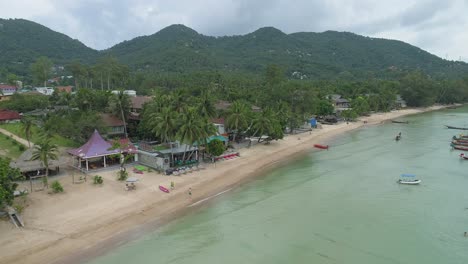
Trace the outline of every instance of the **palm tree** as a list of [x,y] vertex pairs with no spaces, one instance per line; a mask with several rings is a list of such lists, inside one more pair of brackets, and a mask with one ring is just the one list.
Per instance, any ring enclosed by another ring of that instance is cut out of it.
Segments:
[[234,130],[234,135],[233,140],[235,141],[236,140],[236,136],[239,132],[240,129],[245,129],[248,125],[248,121],[250,113],[250,108],[244,103],[240,101],[235,101],[231,106],[228,111],[227,115],[226,124],[228,128]]
[[186,90],[180,89],[176,89],[171,95],[171,104],[173,108],[176,112],[181,113],[185,111],[187,107],[187,100],[188,96]]
[[173,108],[167,107],[162,107],[160,112],[155,113],[151,114],[148,122],[150,127],[152,127],[151,131],[155,134],[156,137],[160,138],[162,142],[166,142],[166,143],[170,142],[172,161],[174,160],[173,153],[172,141],[175,137],[175,135],[178,126],[177,122],[178,114],[171,109]]
[[48,138],[44,138],[43,140],[34,146],[33,154],[32,155],[31,160],[40,160],[46,169],[45,181],[46,185],[48,185],[49,163],[50,160],[57,160],[58,156],[57,155],[58,149],[57,145],[51,143],[50,139]]
[[253,136],[260,134],[259,140],[258,140],[260,143],[261,136],[266,133],[269,133],[273,128],[273,127],[275,120],[274,114],[272,110],[268,108],[266,108],[260,113],[252,120],[252,127],[255,131],[253,134]]
[[[208,141],[207,143],[208,138],[212,136],[217,134],[218,131],[215,125],[209,120],[205,118],[201,120],[200,134],[198,138],[197,137],[196,142],[198,142],[198,146],[203,145],[207,146]],[[191,159],[192,156],[195,151],[194,149],[189,156],[188,159]]]
[[[197,112],[197,109],[193,107],[188,108],[186,112],[181,114],[181,125],[178,131],[177,136],[180,142],[184,143],[192,148],[195,141],[201,138],[202,132],[201,134],[202,124],[203,124],[200,117]],[[185,161],[186,150],[185,150],[182,160]]]
[[200,101],[198,107],[198,111],[199,113],[202,117],[211,118],[216,116],[216,109],[214,105],[212,97],[208,91],[203,91],[200,97]]
[[128,95],[124,94],[123,90],[119,90],[117,94],[112,97],[112,102],[110,105],[111,111],[116,115],[120,114],[122,120],[124,124],[124,133],[126,138],[128,137],[126,120],[130,109],[130,100]]
[[31,147],[30,142],[30,140],[32,135],[33,119],[27,116],[21,119],[22,130],[25,135],[26,139],[27,139],[29,148]]

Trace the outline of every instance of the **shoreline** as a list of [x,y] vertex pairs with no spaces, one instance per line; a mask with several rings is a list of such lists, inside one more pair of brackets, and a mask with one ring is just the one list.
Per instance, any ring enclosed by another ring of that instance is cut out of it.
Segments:
[[[44,192],[30,194],[31,207],[27,208],[23,217],[26,223],[26,229],[14,230],[0,223],[0,233],[7,235],[0,237],[0,263],[82,263],[93,259],[127,242],[138,238],[177,218],[194,212],[207,205],[217,197],[228,191],[232,191],[248,182],[264,175],[278,167],[302,156],[313,149],[312,144],[328,141],[341,134],[366,126],[377,125],[389,120],[405,116],[443,109],[450,106],[433,106],[428,108],[406,109],[383,113],[377,113],[348,124],[324,125],[322,129],[314,129],[312,133],[289,135],[280,141],[275,141],[268,145],[259,144],[247,149],[240,149],[241,157],[231,160],[209,165],[207,169],[181,176],[163,176],[156,173],[148,173],[142,176],[143,180],[135,193],[122,191],[121,184],[115,181],[114,171],[102,173],[105,180],[104,186],[98,187],[87,184],[77,186],[69,184],[65,186],[66,194],[49,195]],[[166,196],[154,188],[159,184],[167,185],[171,181],[176,181],[176,190]],[[190,186],[193,190],[193,197],[188,197],[186,191]],[[79,204],[93,201],[97,200],[96,204]],[[51,202],[58,203],[51,207]],[[85,205],[90,208],[80,208]]]

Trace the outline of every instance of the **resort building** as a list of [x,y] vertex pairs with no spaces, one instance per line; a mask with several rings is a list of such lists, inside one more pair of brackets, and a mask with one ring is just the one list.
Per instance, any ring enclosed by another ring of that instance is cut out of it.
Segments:
[[172,167],[193,164],[197,163],[199,158],[199,151],[198,147],[194,146],[190,147],[189,145],[185,144],[180,144],[180,142],[176,142],[161,144],[156,144],[156,142],[148,142],[142,141],[138,143],[138,152],[136,160],[141,164],[152,168],[160,171],[164,171]]
[[[23,152],[20,157],[15,160],[10,162],[10,166],[13,168],[17,168],[24,176],[28,178],[34,176],[45,175],[46,168],[40,160],[31,160],[33,151],[32,147]],[[59,170],[60,164],[66,164],[66,158],[60,156],[58,160],[49,160],[49,175],[54,175],[58,174]]]
[[124,122],[115,116],[111,114],[107,113],[102,113],[100,115],[104,125],[106,127],[107,131],[107,136],[112,137],[120,137],[125,136]]
[[10,110],[0,110],[0,123],[15,123],[20,121],[21,120],[21,116],[18,112]]
[[[81,147],[74,149],[68,150],[68,152],[72,157],[71,166],[85,172],[92,170],[104,168],[115,165],[120,165],[121,159],[128,155],[133,155],[137,153],[137,149],[131,143],[128,139],[122,139],[118,141],[121,148],[113,148],[113,144],[103,139],[96,129],[90,139]],[[126,162],[133,162],[135,159],[131,159]]]

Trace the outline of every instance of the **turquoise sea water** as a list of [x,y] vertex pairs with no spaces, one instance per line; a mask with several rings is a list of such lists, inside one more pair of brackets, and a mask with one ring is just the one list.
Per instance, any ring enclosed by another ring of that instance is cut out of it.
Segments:
[[[458,159],[459,151],[449,149],[449,139],[461,131],[445,129],[443,125],[468,126],[468,107],[454,110],[447,110],[402,118],[399,120],[408,120],[410,124],[389,124],[367,127],[341,136],[330,143],[332,147],[329,151],[312,152],[304,158],[215,199],[210,205],[123,246],[91,262],[92,264],[195,263],[345,263],[349,264],[430,263],[468,263],[468,239],[462,235],[468,228],[468,161]],[[417,174],[423,183],[418,186],[397,185],[396,181],[401,173]],[[393,141],[395,135],[402,131],[402,141]]]

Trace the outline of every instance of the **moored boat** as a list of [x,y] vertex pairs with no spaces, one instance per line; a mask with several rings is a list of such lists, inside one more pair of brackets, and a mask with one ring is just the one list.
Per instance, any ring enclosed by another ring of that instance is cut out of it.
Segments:
[[451,147],[454,149],[466,151],[468,151],[468,146],[459,145],[451,144]]
[[409,121],[403,121],[391,120],[392,123],[409,124]]
[[418,178],[417,180],[416,175],[412,174],[402,174],[401,173],[400,178],[397,182],[397,183],[402,184],[412,185],[416,185],[422,182]]
[[461,127],[457,127],[446,125],[445,126],[449,129],[453,129],[464,130],[468,130],[468,128]]
[[463,153],[462,153],[458,156],[460,156],[460,158],[467,160],[468,160],[468,156],[464,156],[466,155]]
[[455,145],[468,146],[468,141],[464,140],[452,140],[452,141],[451,143]]
[[314,144],[313,146],[316,148],[323,149],[327,149],[330,147],[328,145]]

